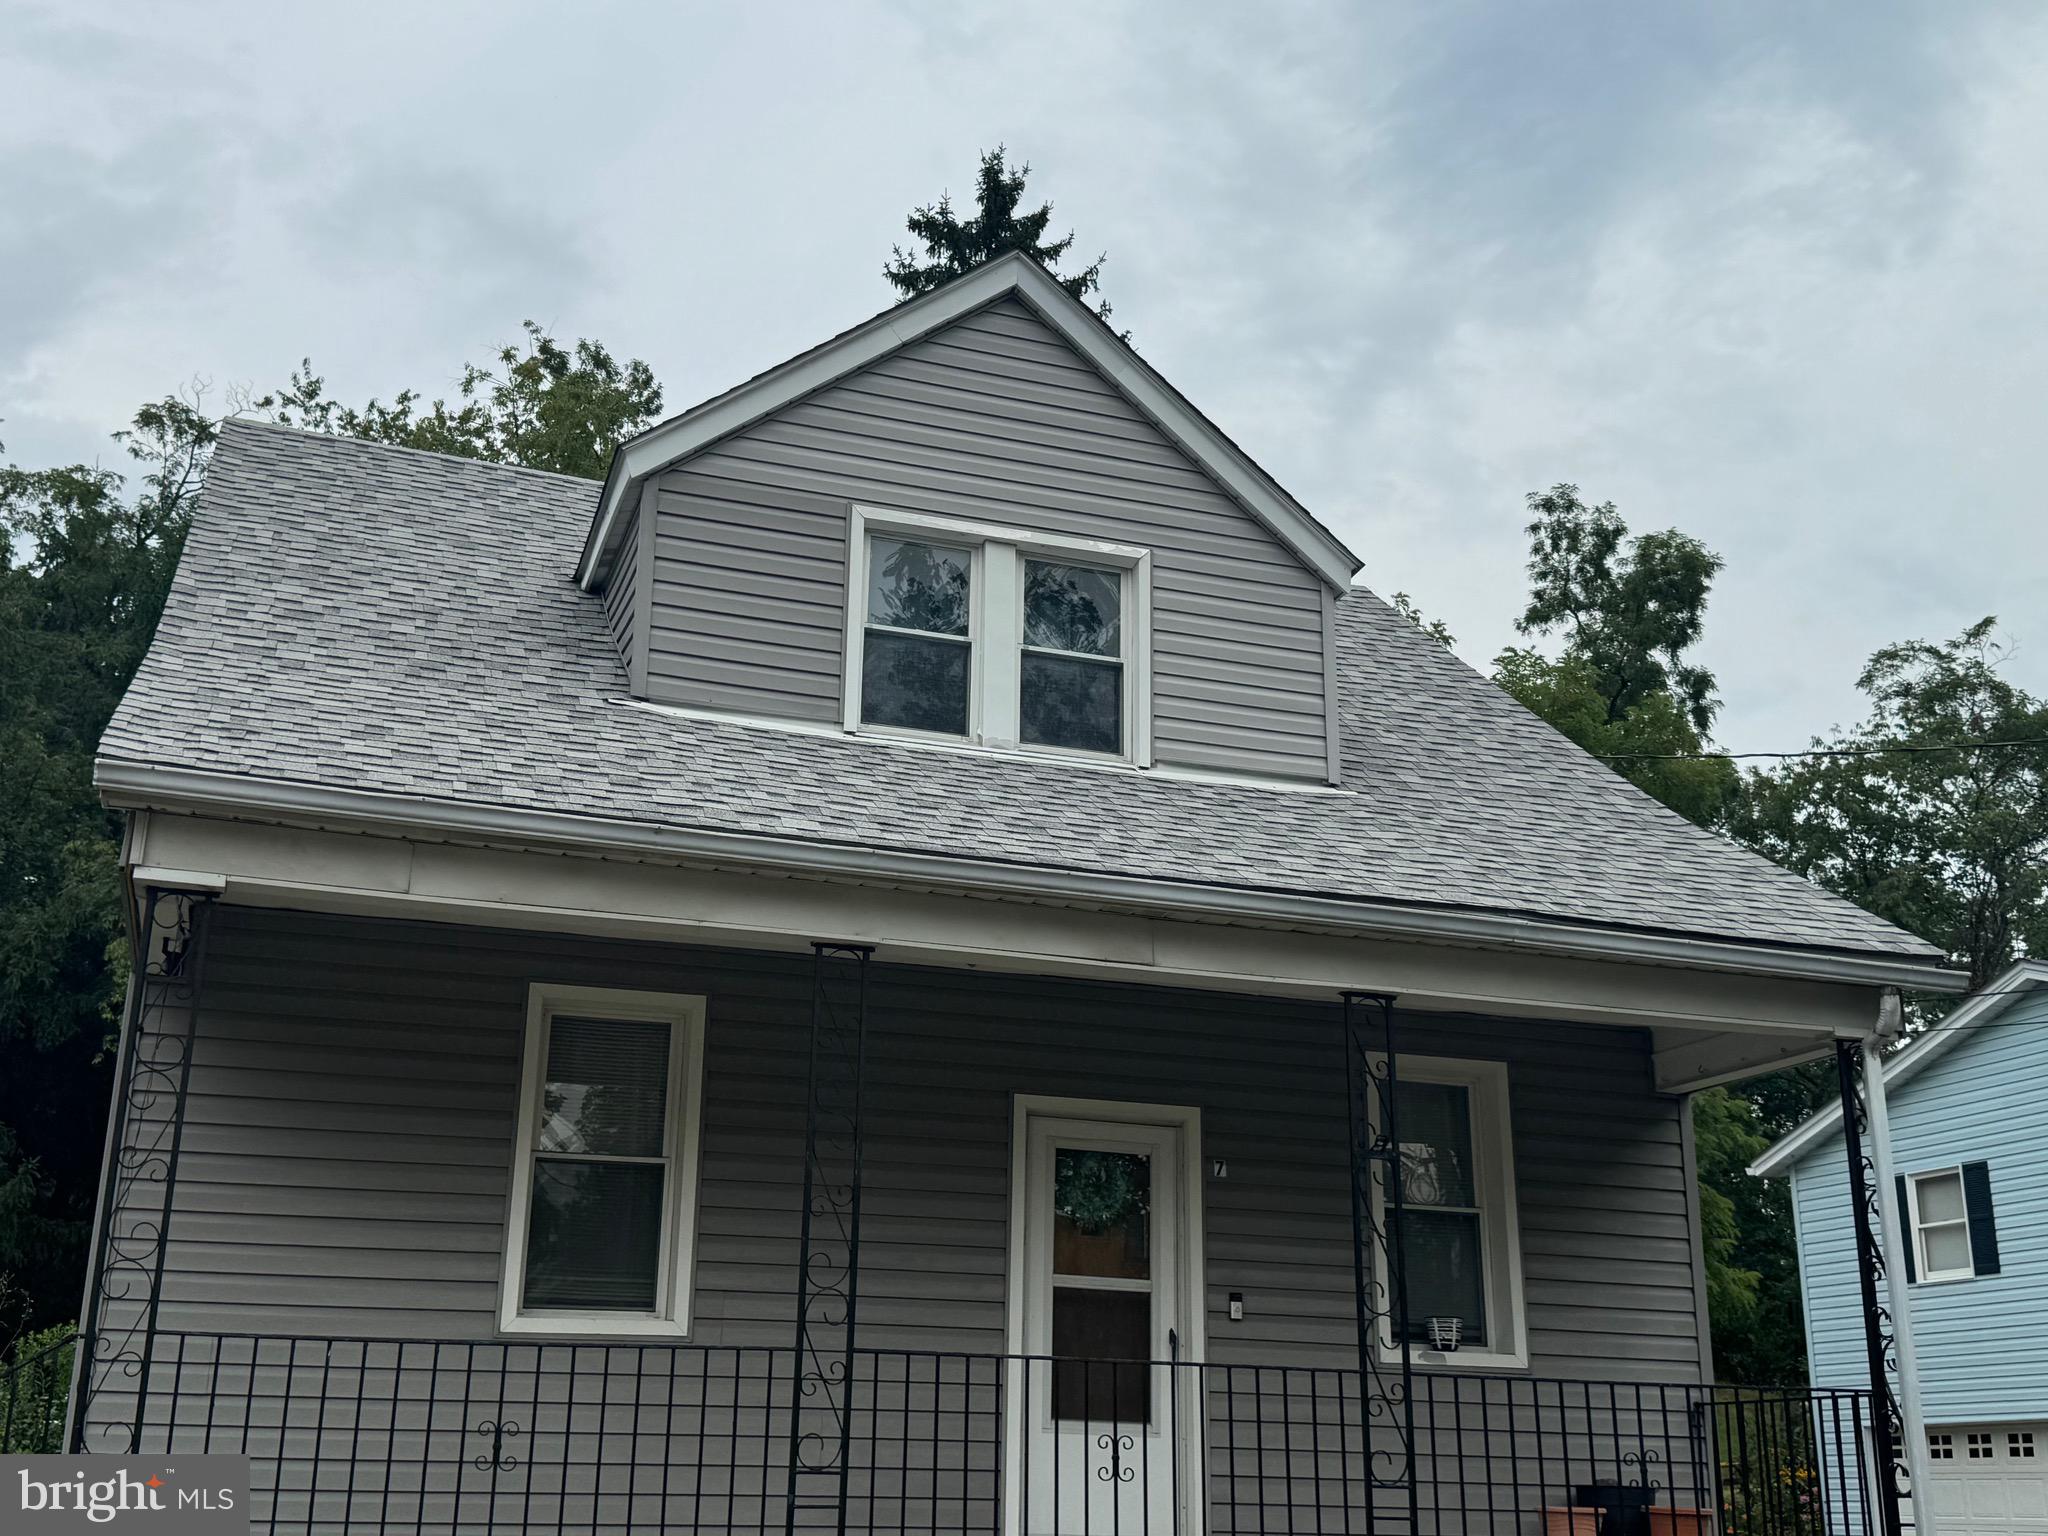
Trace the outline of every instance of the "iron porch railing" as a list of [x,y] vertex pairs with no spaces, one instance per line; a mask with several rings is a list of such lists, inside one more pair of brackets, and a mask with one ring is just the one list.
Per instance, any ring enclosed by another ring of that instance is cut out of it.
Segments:
[[[1417,1371],[1413,1388],[1414,1454],[1405,1453],[1406,1417],[1361,1389],[1356,1370],[1286,1365],[1098,1361],[860,1348],[844,1391],[845,1529],[866,1536],[962,1536],[1016,1532],[1070,1536],[1525,1533],[1531,1536],[1862,1536],[1875,1531],[1869,1397],[1864,1391],[1748,1389]],[[838,1509],[788,1503],[790,1408],[800,1380],[791,1348],[326,1339],[163,1332],[148,1373],[103,1386],[84,1431],[85,1449],[125,1449],[138,1428],[142,1452],[231,1452],[252,1458],[252,1530],[298,1536],[332,1533],[776,1532],[839,1529]],[[24,1362],[0,1389],[22,1424],[49,1425],[51,1361]]]

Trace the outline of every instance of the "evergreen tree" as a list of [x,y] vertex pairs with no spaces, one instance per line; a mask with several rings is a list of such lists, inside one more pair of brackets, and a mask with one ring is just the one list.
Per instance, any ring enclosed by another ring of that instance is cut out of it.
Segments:
[[1053,205],[1046,201],[1030,212],[1021,211],[1029,165],[1010,168],[1002,145],[982,154],[977,176],[975,213],[963,222],[946,193],[936,203],[916,208],[907,218],[907,229],[924,247],[921,259],[896,246],[883,270],[885,278],[905,300],[927,293],[1008,251],[1024,251],[1076,298],[1085,302],[1095,295],[1094,311],[1107,321],[1113,310],[1099,294],[1099,278],[1107,256],[1101,255],[1081,271],[1064,275],[1057,269],[1076,241],[1072,232],[1049,243],[1045,238],[1052,217]]

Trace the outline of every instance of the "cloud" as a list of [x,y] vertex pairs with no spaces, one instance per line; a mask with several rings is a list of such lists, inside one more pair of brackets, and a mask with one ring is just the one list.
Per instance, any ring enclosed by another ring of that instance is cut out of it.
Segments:
[[2048,32],[2026,6],[1886,7],[1856,20],[1753,0],[1724,6],[1345,4],[900,4],[556,7],[501,0],[254,12],[223,4],[17,5],[0,46],[0,206],[30,210],[0,232],[0,435],[24,462],[89,455],[135,404],[195,375],[268,387],[307,352],[344,397],[443,387],[529,316],[651,361],[678,407],[792,354],[888,302],[878,270],[911,205],[970,185],[976,150],[1007,141],[1087,251],[1108,250],[1107,290],[1147,356],[1354,545],[1381,590],[1407,589],[1482,662],[1509,639],[1522,596],[1522,495],[1564,478],[1618,504],[1637,527],[1682,526],[1728,556],[1705,647],[1728,702],[1721,735],[1740,747],[1791,745],[1856,709],[1852,677],[1876,644],[2004,613],[2040,688],[2048,556],[2030,460],[2048,361],[2041,334]]

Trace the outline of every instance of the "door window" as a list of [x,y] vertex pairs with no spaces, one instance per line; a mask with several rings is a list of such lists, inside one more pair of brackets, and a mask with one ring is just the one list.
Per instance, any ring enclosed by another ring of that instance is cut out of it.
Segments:
[[1106,1422],[1150,1422],[1150,1342],[1153,1334],[1152,1169],[1150,1157],[1138,1153],[1060,1146],[1054,1152],[1051,1351],[1054,1356],[1052,1411],[1055,1419]]

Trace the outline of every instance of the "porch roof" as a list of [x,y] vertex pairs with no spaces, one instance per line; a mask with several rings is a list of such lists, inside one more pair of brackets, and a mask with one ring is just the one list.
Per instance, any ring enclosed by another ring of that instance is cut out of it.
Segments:
[[597,488],[583,480],[235,421],[227,425],[157,641],[103,739],[98,765],[103,790],[123,804],[150,804],[153,779],[198,775],[268,793],[291,786],[401,797],[417,814],[476,807],[775,838],[845,850],[1002,864],[1070,877],[1201,885],[1285,902],[1310,897],[1429,911],[1496,914],[1587,928],[1886,958],[1928,967],[1928,985],[1947,988],[1933,947],[1678,817],[1581,752],[1360,587],[1339,603],[1337,633],[1345,780],[1335,789],[1295,789],[993,756],[694,716],[633,702],[598,599],[572,580]]

